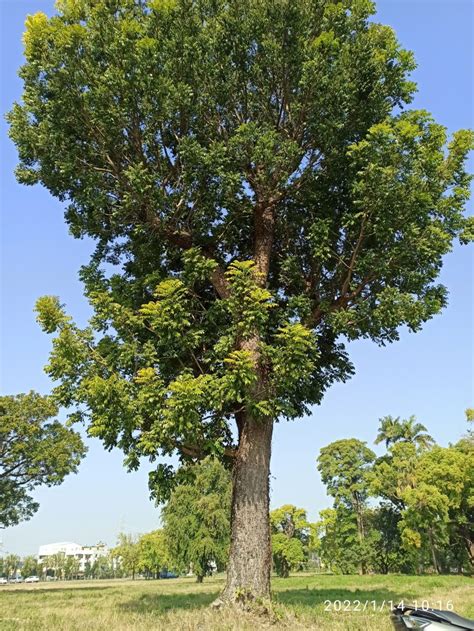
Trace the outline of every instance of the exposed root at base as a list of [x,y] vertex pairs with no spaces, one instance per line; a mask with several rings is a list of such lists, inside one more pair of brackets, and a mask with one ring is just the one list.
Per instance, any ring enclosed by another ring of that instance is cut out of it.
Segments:
[[255,596],[250,590],[240,589],[233,594],[233,597],[228,597],[222,593],[211,605],[211,608],[218,610],[228,607],[237,609],[241,612],[244,611],[257,616],[271,618],[274,616],[274,608],[270,599]]
[[231,629],[225,624],[229,617],[236,622],[235,629],[253,628],[264,629],[287,629],[292,631],[301,630],[307,631],[314,628],[294,612],[288,610],[283,606],[265,599],[255,597],[242,599],[241,595],[229,600],[224,594],[211,603],[210,608],[213,612],[217,625],[222,619],[222,628]]

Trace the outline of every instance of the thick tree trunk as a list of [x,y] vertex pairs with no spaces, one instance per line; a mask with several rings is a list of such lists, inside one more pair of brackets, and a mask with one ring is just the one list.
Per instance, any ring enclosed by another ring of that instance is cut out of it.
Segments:
[[273,423],[272,419],[256,420],[245,416],[241,422],[239,447],[234,461],[233,480],[231,542],[230,555],[227,574],[227,583],[221,596],[224,602],[238,602],[252,600],[256,598],[270,599],[271,545],[269,514],[269,479]]

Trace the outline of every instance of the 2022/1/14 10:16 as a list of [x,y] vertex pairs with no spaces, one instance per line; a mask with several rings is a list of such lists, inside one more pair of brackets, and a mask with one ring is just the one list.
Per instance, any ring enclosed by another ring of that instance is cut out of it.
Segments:
[[443,601],[438,601],[431,603],[427,600],[417,601],[406,603],[403,601],[396,602],[392,600],[385,600],[378,602],[375,600],[367,600],[363,601],[355,599],[356,600],[324,600],[324,610],[327,612],[363,612],[371,610],[375,612],[380,612],[386,609],[390,611],[396,608],[404,608],[406,605],[415,610],[443,609],[449,611],[454,611],[453,601],[449,600],[444,603]]

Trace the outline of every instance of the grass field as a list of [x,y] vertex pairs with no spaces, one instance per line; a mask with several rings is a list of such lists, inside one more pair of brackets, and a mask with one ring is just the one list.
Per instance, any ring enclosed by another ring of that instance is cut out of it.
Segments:
[[67,631],[145,631],[151,630],[184,631],[208,631],[272,629],[320,629],[324,631],[387,631],[392,628],[389,617],[390,601],[418,601],[418,606],[447,607],[450,600],[456,612],[474,619],[474,579],[452,576],[336,576],[296,575],[286,579],[274,579],[273,584],[276,607],[276,619],[271,621],[248,614],[212,610],[208,606],[218,594],[224,578],[212,578],[199,585],[191,579],[182,579],[155,581],[86,581],[0,587],[0,631],[34,630]]

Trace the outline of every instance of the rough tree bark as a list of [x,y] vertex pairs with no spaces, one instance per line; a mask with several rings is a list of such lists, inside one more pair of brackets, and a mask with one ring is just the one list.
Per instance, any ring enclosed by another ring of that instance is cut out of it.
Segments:
[[241,419],[241,431],[239,448],[236,454],[233,469],[232,518],[231,546],[227,573],[227,582],[221,597],[224,602],[236,602],[256,598],[270,599],[271,547],[269,512],[269,481],[273,419],[256,420],[244,415]]

